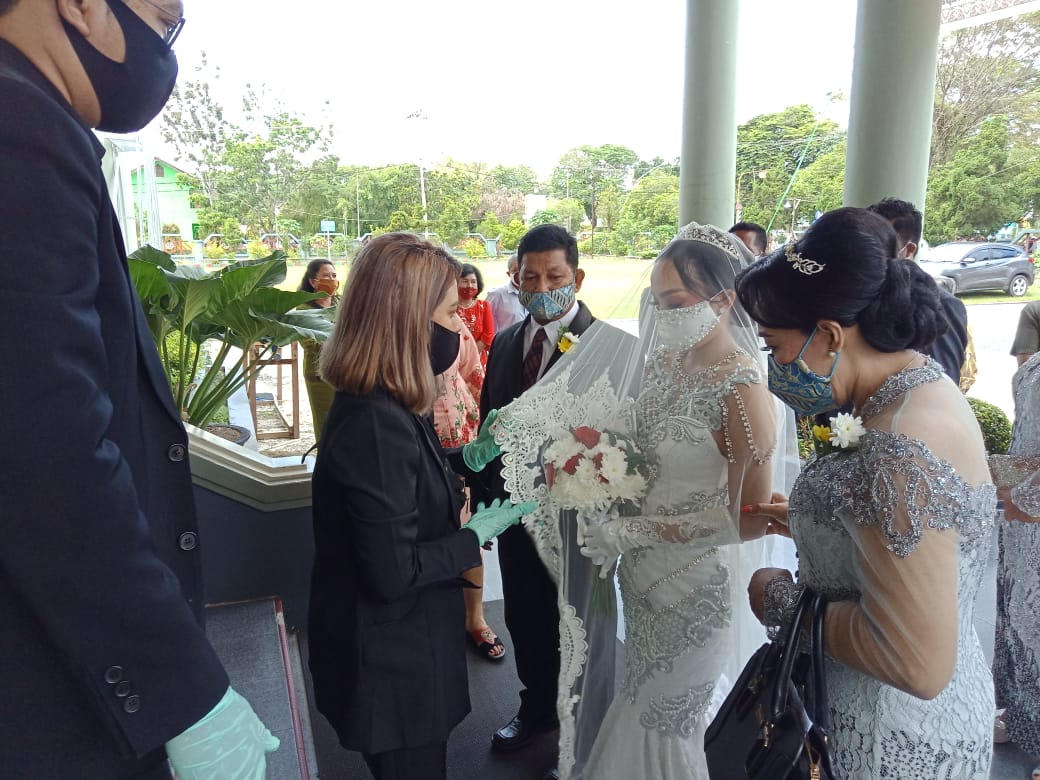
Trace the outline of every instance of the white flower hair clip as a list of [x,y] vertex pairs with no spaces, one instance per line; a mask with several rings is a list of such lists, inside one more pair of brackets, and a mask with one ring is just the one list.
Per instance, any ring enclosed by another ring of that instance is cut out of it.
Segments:
[[796,270],[805,275],[812,275],[820,272],[825,269],[825,265],[816,261],[804,257],[795,250],[795,244],[792,242],[787,244],[785,251],[786,258]]

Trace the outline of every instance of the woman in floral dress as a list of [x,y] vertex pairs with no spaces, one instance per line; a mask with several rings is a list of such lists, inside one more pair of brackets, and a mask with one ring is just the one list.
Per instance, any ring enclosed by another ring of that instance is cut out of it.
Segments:
[[[475,341],[464,323],[460,335],[460,348],[458,357],[449,369],[437,377],[440,393],[433,408],[434,426],[441,444],[445,449],[460,447],[474,440],[479,432],[479,399],[484,379],[484,372]],[[463,576],[476,587],[463,590],[466,607],[466,630],[474,647],[486,659],[496,661],[505,657],[505,646],[486,622],[483,610],[484,567],[468,569]],[[462,513],[463,522],[469,521],[470,513],[465,507]]]

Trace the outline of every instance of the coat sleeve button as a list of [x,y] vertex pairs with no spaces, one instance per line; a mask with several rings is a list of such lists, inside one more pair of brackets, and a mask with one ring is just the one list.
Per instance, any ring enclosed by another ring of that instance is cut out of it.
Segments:
[[122,680],[123,670],[121,666],[112,666],[107,669],[104,674],[105,683],[111,684],[116,684]]
[[198,546],[198,538],[196,533],[192,531],[187,531],[180,535],[178,542],[180,549],[184,551],[192,551]]
[[124,680],[118,683],[114,689],[115,695],[119,698],[124,698],[128,697],[131,691],[131,686],[129,681]]
[[135,694],[127,697],[123,703],[123,708],[126,713],[131,714],[138,712],[141,708],[141,700],[139,695]]
[[168,449],[168,460],[175,462],[180,462],[184,460],[186,453],[186,448],[181,444],[172,444]]

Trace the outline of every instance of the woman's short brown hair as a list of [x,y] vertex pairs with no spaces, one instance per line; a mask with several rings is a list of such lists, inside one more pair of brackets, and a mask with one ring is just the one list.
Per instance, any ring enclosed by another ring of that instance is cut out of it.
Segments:
[[416,235],[408,233],[389,233],[374,238],[364,246],[352,264],[332,335],[321,351],[320,376],[339,390],[361,396],[381,386],[415,413],[426,413],[431,409],[437,394],[429,353],[433,314],[450,289],[456,286],[460,265],[450,253]]

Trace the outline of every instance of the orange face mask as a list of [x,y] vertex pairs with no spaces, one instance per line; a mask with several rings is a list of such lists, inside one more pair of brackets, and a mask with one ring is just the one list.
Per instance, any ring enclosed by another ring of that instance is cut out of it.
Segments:
[[327,293],[331,296],[336,294],[338,290],[339,284],[336,279],[317,279],[312,282],[312,286],[315,292],[323,292]]

